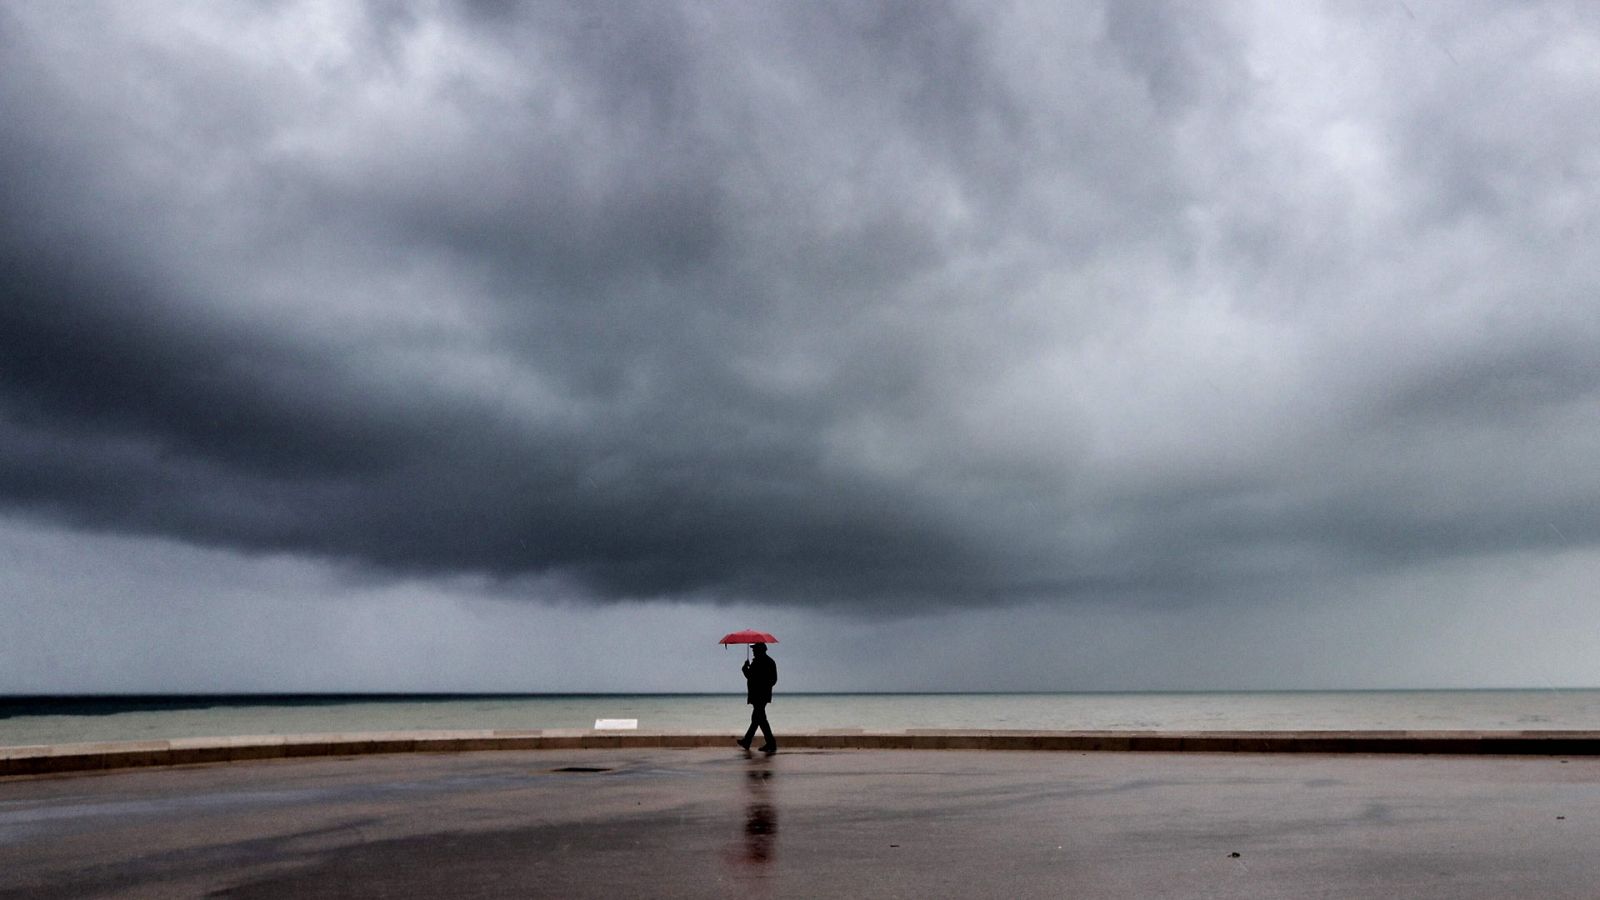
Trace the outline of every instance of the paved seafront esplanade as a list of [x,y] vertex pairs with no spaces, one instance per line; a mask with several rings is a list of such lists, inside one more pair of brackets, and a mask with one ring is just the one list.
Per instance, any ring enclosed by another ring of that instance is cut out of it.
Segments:
[[[1464,749],[1472,740],[1515,755],[1403,752],[1163,752],[1138,752],[827,749],[851,741],[849,735],[795,735],[776,756],[747,755],[732,746],[672,747],[668,735],[549,735],[551,749],[486,752],[399,752],[408,738],[285,740],[279,758],[218,765],[175,765],[0,779],[0,897],[622,897],[741,897],[1536,898],[1591,898],[1600,876],[1600,757],[1550,754],[1533,749],[1588,751],[1590,738],[1351,737],[1340,747]],[[1046,737],[1019,734],[857,735],[857,745],[1020,747]],[[201,753],[200,742],[175,742],[160,754]],[[240,739],[233,748],[263,753],[264,742]],[[406,749],[443,746],[417,737]]]

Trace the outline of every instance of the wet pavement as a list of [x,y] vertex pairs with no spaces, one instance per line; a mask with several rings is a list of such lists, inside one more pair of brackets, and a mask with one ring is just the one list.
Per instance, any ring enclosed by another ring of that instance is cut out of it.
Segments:
[[730,750],[548,751],[379,756],[277,761],[0,781],[0,897],[173,896],[292,897],[704,896],[1029,897],[1591,897],[1600,895],[1600,761],[1586,758],[925,751],[801,751],[749,756]]

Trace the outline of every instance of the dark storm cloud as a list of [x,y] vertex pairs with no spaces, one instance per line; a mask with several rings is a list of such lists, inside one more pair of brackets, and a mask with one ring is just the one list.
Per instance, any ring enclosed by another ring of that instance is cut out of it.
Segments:
[[1006,6],[959,4],[174,5],[156,22],[117,5],[0,11],[0,504],[81,527],[339,559],[387,572],[555,577],[579,597],[765,600],[883,609],[1122,596],[1165,602],[1275,589],[1296,579],[1600,538],[1596,355],[1593,159],[1596,22],[1566,3],[1485,6],[1468,19],[1420,22],[1396,8],[1336,7],[1312,18],[1164,3]]

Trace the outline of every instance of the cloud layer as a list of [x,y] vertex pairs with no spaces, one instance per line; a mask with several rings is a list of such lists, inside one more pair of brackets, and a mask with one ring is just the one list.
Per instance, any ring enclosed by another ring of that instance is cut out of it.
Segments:
[[1396,4],[883,4],[173,4],[157,19],[124,4],[5,7],[0,24],[0,507],[71,527],[339,561],[381,573],[490,576],[570,599],[769,602],[870,612],[1110,599],[1177,605],[1419,565],[1600,542],[1600,273],[1593,185],[1600,183],[1600,15],[1583,2],[1474,3],[1433,12]]

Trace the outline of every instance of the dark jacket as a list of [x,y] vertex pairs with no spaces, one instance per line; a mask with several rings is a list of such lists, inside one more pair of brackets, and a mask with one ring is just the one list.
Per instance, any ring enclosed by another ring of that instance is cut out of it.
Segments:
[[747,705],[766,704],[771,703],[772,689],[778,680],[776,665],[770,656],[756,656],[752,661],[745,663],[742,669],[747,680]]

